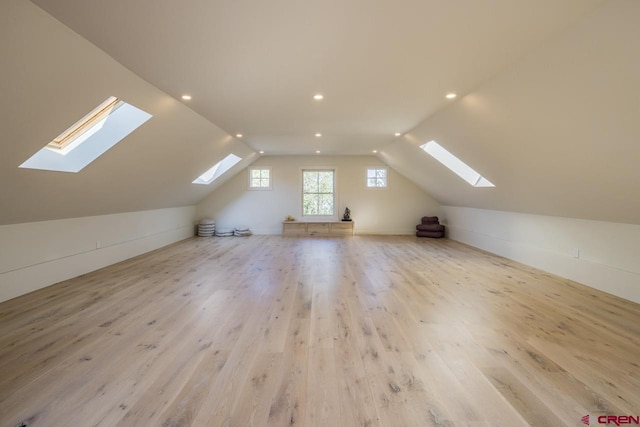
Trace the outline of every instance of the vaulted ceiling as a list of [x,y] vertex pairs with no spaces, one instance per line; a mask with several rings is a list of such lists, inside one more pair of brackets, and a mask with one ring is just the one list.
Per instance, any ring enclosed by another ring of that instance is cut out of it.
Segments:
[[[231,135],[239,133],[254,150],[263,150],[268,154],[312,154],[317,148],[324,154],[368,154],[390,142],[396,132],[407,132],[433,113],[447,105],[445,94],[455,92],[462,96],[590,11],[601,0],[376,0],[271,1],[241,0],[141,0],[135,1],[33,0],[38,5],[147,81],[177,99],[185,93],[194,97],[187,105]],[[311,99],[317,92],[326,96],[322,102],[315,102]]]
[[[260,1],[151,0],[102,2],[79,0],[4,0],[0,6],[0,87],[3,95],[0,105],[0,224],[23,222],[196,204],[222,184],[224,179],[209,186],[191,185],[192,180],[232,151],[244,159],[229,172],[236,173],[264,152],[268,155],[310,154],[318,150],[328,155],[375,154],[415,182],[442,204],[634,223],[640,223],[640,170],[635,164],[640,155],[640,51],[636,46],[640,36],[640,2],[629,0],[407,0],[301,2],[292,0]],[[22,162],[107,97],[114,95],[152,114],[153,118],[78,174],[17,169]],[[473,189],[417,148],[433,138],[497,185],[492,189]],[[449,91],[459,94],[455,100],[444,99]],[[322,101],[312,100],[317,92],[325,95]],[[183,93],[193,97],[183,102]]]

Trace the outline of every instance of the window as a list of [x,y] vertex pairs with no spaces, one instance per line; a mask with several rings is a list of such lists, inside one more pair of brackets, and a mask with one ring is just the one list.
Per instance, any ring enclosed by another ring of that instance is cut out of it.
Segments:
[[481,175],[451,153],[434,141],[431,141],[420,146],[422,149],[474,187],[494,187],[496,186],[483,177]]
[[114,97],[110,97],[51,141],[18,167],[25,168],[66,172],[78,172],[151,118],[151,115]]
[[387,168],[368,168],[367,171],[367,187],[372,188],[387,188]]
[[303,170],[303,182],[302,186],[303,192],[303,216],[330,216],[334,215],[335,197],[335,170]]
[[198,184],[202,184],[207,185],[211,183],[222,175],[242,159],[234,154],[229,154],[222,160],[217,163],[201,175],[195,180],[191,183]]
[[254,190],[271,190],[271,169],[264,167],[262,168],[251,168],[249,171],[249,189]]

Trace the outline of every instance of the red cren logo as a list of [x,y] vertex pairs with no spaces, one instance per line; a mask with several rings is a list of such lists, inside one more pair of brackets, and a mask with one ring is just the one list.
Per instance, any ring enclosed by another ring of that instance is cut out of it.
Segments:
[[[623,416],[609,415],[603,415],[598,417],[598,424],[612,424],[617,426],[634,424],[635,425],[640,425],[640,416],[622,415]],[[584,417],[583,420],[584,423]]]

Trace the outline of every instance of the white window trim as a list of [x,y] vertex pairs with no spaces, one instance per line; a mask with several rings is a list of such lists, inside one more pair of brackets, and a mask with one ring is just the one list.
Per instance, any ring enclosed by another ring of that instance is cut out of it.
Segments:
[[[307,220],[319,222],[328,221],[336,221],[339,215],[338,178],[338,168],[334,166],[310,166],[301,168],[298,181],[300,186],[298,193],[300,198],[299,203],[300,211],[299,216]],[[334,215],[305,215],[304,212],[303,182],[303,171],[334,171]]]
[[[389,187],[389,171],[388,167],[380,166],[371,166],[366,168],[365,173],[365,187],[369,190],[387,190]],[[382,169],[386,171],[386,185],[382,187],[378,186],[369,186],[368,183],[368,174],[369,170],[380,170]]]
[[[248,181],[247,186],[248,190],[253,191],[268,191],[272,190],[273,186],[273,179],[272,168],[269,166],[261,166],[259,167],[250,167],[248,173]],[[269,170],[269,187],[254,187],[251,185],[252,181],[252,170]]]

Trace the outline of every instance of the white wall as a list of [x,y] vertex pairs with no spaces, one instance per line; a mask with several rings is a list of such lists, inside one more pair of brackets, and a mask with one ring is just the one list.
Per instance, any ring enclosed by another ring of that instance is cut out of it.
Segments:
[[[635,302],[640,302],[640,264],[637,259],[640,246],[640,225],[587,220],[458,207],[442,206],[447,225],[448,237],[508,258],[581,283]],[[574,249],[579,250],[579,258],[574,257]]]
[[[301,210],[301,172],[303,168],[325,167],[337,169],[337,211],[334,220],[340,219],[347,205],[351,210],[356,234],[413,234],[421,216],[438,215],[440,211],[439,204],[416,185],[384,164],[374,156],[266,156],[257,160],[251,167],[270,166],[273,178],[273,189],[269,191],[248,191],[248,168],[241,172],[215,191],[197,207],[197,218],[214,217],[218,226],[248,225],[255,234],[280,234],[282,230],[282,221],[288,214],[303,221]],[[388,189],[367,189],[365,180],[367,167],[387,167],[389,176]]]
[[48,221],[0,226],[0,302],[44,287],[121,261],[192,236],[194,231],[195,206],[185,207]]

